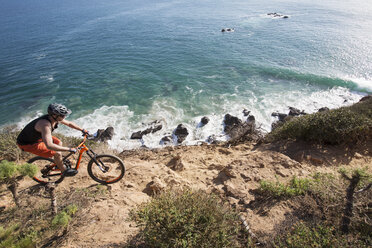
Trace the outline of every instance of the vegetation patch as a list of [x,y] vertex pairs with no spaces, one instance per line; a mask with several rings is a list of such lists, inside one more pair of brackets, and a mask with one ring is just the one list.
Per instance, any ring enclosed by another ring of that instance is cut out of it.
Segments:
[[15,224],[5,228],[1,226],[0,227],[0,248],[31,248],[36,246],[36,242],[37,232],[36,232],[32,230],[22,231],[19,224]]
[[[372,220],[371,203],[372,196],[371,183],[371,175],[366,168],[361,168],[357,169],[341,169],[339,175],[334,175],[317,173],[308,179],[300,179],[294,178],[286,184],[275,182],[262,182],[258,192],[265,199],[272,202],[272,198],[282,199],[285,198],[288,204],[292,206],[294,216],[287,219],[278,230],[278,235],[274,242],[270,241],[273,247],[371,247],[372,243]],[[295,198],[291,199],[292,196],[300,196]]]
[[226,205],[222,203],[220,199],[213,195],[208,194],[202,191],[188,191],[168,192],[162,193],[149,202],[141,205],[135,210],[131,211],[131,218],[139,225],[146,247],[241,247],[245,243],[246,248],[248,240],[247,235],[245,239],[241,236],[243,231],[240,219],[238,213]]
[[294,177],[293,177],[288,184],[284,184],[279,182],[279,181],[274,182],[266,181],[264,180],[260,181],[260,185],[259,190],[261,194],[267,195],[278,198],[283,197],[289,197],[299,195],[303,195],[308,191],[311,181],[310,179],[301,179]]
[[76,205],[75,204],[67,206],[63,211],[60,212],[53,218],[52,223],[52,227],[55,228],[67,228],[71,220],[73,215],[75,214],[78,209]]
[[321,225],[317,225],[311,226],[302,222],[300,222],[293,227],[291,231],[276,241],[276,246],[279,247],[293,248],[300,247],[347,247],[347,240],[343,237],[338,234],[334,227]]
[[314,142],[324,144],[352,144],[364,142],[372,137],[372,99],[368,99],[348,107],[344,107],[324,112],[320,112],[303,116],[293,118],[267,135],[266,140],[270,142],[281,140],[290,139],[300,140]]
[[17,161],[15,160],[24,159],[27,155],[27,153],[22,151],[17,145],[16,142],[17,137],[19,133],[19,131],[15,132],[16,131],[11,131],[10,128],[6,128],[1,131],[0,132],[0,160]]
[[18,186],[18,181],[22,179],[26,176],[33,177],[37,173],[38,169],[36,165],[31,164],[27,164],[19,165],[13,162],[10,162],[6,160],[4,160],[0,162],[0,184],[6,184],[8,189],[12,192],[13,196],[13,198],[17,206],[19,206],[18,194],[17,190]]

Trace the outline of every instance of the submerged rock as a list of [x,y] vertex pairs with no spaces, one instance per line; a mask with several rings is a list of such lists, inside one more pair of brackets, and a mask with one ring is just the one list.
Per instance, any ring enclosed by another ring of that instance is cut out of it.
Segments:
[[293,107],[289,107],[290,110],[288,115],[291,116],[295,116],[306,115],[306,114],[303,109],[302,111],[298,109]]
[[162,129],[162,123],[161,125],[160,121],[157,120],[149,124],[150,126],[150,127],[142,131],[138,131],[133,133],[132,134],[130,138],[131,139],[142,139],[142,136],[150,133],[154,133]]
[[175,130],[174,133],[175,134],[177,138],[177,142],[180,144],[181,143],[185,140],[189,133],[187,129],[183,124],[179,124]]
[[323,107],[319,109],[318,112],[326,112],[330,110],[328,107]]
[[209,124],[210,119],[209,118],[205,116],[206,117],[202,117],[201,119],[201,123],[203,126],[207,124],[208,122]]
[[243,110],[243,115],[246,116],[248,116],[249,115],[251,111],[250,111],[246,109]]
[[217,136],[213,134],[213,135],[208,136],[208,139],[207,137],[206,142],[208,142],[210,144],[218,144],[223,142],[218,140],[217,141]]
[[168,135],[169,136],[165,136],[160,140],[159,144],[162,145],[172,145],[173,143],[173,141],[172,136]]
[[283,113],[273,112],[271,115],[271,116],[276,117],[280,118],[279,119],[279,121],[284,121],[284,120],[288,115]]
[[283,19],[289,18],[289,16],[280,14],[275,12],[273,13],[267,13],[267,15],[268,15],[275,18],[285,18]]
[[224,130],[225,132],[229,132],[234,126],[241,125],[242,123],[242,121],[237,117],[233,116],[229,114],[226,114],[224,118],[224,123],[225,125]]
[[234,32],[235,31],[234,28],[225,28],[221,29],[221,32]]

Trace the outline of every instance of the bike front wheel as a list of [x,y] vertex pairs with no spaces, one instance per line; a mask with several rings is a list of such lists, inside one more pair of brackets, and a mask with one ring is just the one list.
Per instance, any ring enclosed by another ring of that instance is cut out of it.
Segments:
[[119,157],[112,155],[102,154],[95,157],[96,158],[92,158],[88,164],[88,172],[91,178],[97,182],[104,184],[111,184],[117,182],[122,179],[125,173],[125,167],[123,162]]
[[43,185],[47,184],[48,183],[59,183],[63,181],[64,177],[63,177],[61,172],[58,168],[54,162],[54,160],[50,158],[38,157],[34,157],[28,161],[28,163],[37,165],[38,169],[38,170],[37,174],[33,177],[33,180]]

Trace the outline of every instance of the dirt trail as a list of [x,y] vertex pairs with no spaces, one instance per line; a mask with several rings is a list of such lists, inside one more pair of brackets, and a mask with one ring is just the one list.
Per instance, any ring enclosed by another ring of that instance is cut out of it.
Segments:
[[[305,177],[317,172],[324,172],[335,173],[340,166],[372,168],[371,145],[357,151],[352,151],[342,148],[325,148],[319,149],[303,144],[289,144],[284,150],[283,146],[267,145],[255,146],[251,144],[243,144],[231,147],[205,145],[201,146],[190,146],[170,147],[158,150],[144,150],[125,152],[119,155],[124,159],[127,171],[123,180],[108,187],[108,193],[97,197],[93,202],[78,215],[82,218],[78,226],[73,226],[58,247],[117,247],[122,246],[137,234],[138,230],[134,224],[128,220],[129,211],[138,204],[150,199],[152,193],[165,188],[177,188],[188,187],[204,190],[226,196],[229,202],[238,208],[246,219],[254,233],[270,235],[276,228],[292,211],[292,206],[285,201],[270,208],[260,208],[252,209],[254,197],[254,191],[258,186],[260,180],[272,180],[287,181],[294,176]],[[97,184],[89,177],[84,166],[78,175],[73,178],[67,178],[58,186],[58,191],[65,192],[71,191],[75,188],[84,188],[93,187]],[[12,205],[10,194],[2,194],[0,199],[1,205]],[[34,184],[28,179],[22,183],[21,187],[26,188]]]

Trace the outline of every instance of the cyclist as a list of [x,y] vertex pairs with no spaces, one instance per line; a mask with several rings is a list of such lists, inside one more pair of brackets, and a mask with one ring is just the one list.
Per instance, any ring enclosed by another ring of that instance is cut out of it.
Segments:
[[63,104],[53,103],[48,106],[48,114],[40,117],[32,121],[24,127],[17,138],[17,145],[24,151],[29,152],[42,157],[53,157],[56,164],[63,174],[65,176],[73,176],[77,174],[77,170],[65,167],[62,160],[62,151],[76,152],[76,149],[63,146],[61,141],[57,137],[52,136],[52,132],[57,128],[59,123],[63,124],[69,127],[84,132],[82,133],[88,132],[76,124],[70,121],[65,120],[65,117],[71,114],[71,110],[67,109]]

